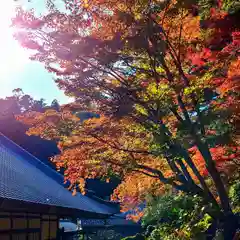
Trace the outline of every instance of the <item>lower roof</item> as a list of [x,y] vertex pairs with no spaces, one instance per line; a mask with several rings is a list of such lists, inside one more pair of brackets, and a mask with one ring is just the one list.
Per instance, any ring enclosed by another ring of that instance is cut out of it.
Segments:
[[22,206],[31,206],[30,212],[36,208],[40,210],[46,209],[67,214],[76,215],[84,212],[87,217],[89,213],[89,217],[109,215],[116,213],[116,208],[100,203],[78,193],[76,196],[72,196],[72,194],[59,183],[59,179],[63,184],[63,176],[49,167],[4,136],[0,134],[0,200],[1,198],[3,203],[5,199],[5,206],[0,201],[0,208],[6,207],[10,208],[15,205],[20,201]]

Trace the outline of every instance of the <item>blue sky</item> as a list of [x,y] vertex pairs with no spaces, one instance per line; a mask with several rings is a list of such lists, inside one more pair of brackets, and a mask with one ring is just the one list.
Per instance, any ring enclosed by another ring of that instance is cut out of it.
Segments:
[[17,70],[11,72],[6,76],[0,80],[1,84],[0,97],[10,96],[13,89],[18,88],[22,88],[24,93],[29,94],[36,99],[44,98],[49,103],[54,99],[60,100],[60,103],[65,103],[69,101],[68,97],[65,96],[63,92],[58,89],[51,75],[45,70],[43,65],[37,62],[33,62],[29,61],[29,62],[25,63],[23,67],[17,71]]
[[[10,96],[13,89],[18,88],[22,88],[25,94],[29,94],[36,99],[44,98],[49,103],[54,99],[56,99],[63,103],[69,102],[69,98],[65,96],[63,92],[58,89],[53,79],[51,74],[47,72],[42,64],[37,62],[30,61],[28,58],[28,53],[20,47],[18,43],[13,39],[12,35],[12,31],[9,26],[13,12],[13,0],[6,0],[10,4],[0,10],[0,30],[1,34],[0,43],[0,97]],[[44,7],[44,0],[33,0],[34,6],[39,12],[43,11]],[[27,0],[21,0],[17,2],[19,2],[22,4],[29,4]]]

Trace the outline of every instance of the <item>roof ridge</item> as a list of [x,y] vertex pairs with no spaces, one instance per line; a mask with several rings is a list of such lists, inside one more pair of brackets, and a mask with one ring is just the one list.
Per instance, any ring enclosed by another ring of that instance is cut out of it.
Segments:
[[[0,134],[9,144],[16,148],[11,150],[21,150],[22,153],[30,157],[36,161],[39,165],[43,166],[49,170],[51,172],[63,180],[63,175],[62,175],[58,172],[49,166],[32,154],[22,147],[0,132]],[[32,161],[27,161],[31,164],[38,168],[38,165],[34,165]],[[41,170],[44,174],[49,175],[45,173],[47,172],[43,172],[42,169],[38,169]],[[56,181],[52,176],[48,176],[50,177]]]

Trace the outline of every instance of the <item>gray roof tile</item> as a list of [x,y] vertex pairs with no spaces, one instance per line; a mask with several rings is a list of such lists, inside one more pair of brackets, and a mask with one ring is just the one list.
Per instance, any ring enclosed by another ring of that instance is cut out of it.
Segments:
[[89,198],[78,193],[74,198],[71,193],[60,184],[59,181],[63,182],[63,177],[54,170],[49,167],[4,136],[0,134],[0,197],[10,199],[19,200],[32,203],[46,204],[48,205],[75,209],[83,211],[92,212],[100,214],[110,214],[114,213],[115,209],[109,206],[97,202]]

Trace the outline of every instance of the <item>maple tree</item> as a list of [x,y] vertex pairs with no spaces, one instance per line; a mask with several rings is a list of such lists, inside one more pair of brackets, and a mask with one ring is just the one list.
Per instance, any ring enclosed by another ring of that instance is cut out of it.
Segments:
[[[114,175],[124,180],[112,195],[122,201],[129,208],[135,207],[145,199],[147,193],[160,194],[169,186],[188,194],[201,196],[204,201],[211,204],[213,210],[209,213],[212,217],[223,219],[226,235],[234,234],[237,222],[231,208],[226,188],[220,173],[229,171],[239,165],[238,129],[239,123],[239,46],[239,27],[234,18],[225,11],[233,8],[225,1],[220,1],[209,9],[211,15],[207,16],[204,1],[161,1],[141,2],[133,0],[125,2],[91,0],[93,1],[66,1],[66,12],[61,12],[51,3],[48,15],[37,17],[32,11],[26,12],[19,8],[13,24],[22,30],[15,35],[23,46],[33,50],[32,59],[45,63],[47,70],[56,74],[56,83],[68,95],[75,97],[76,103],[62,108],[60,112],[49,110],[44,113],[30,112],[18,119],[33,126],[28,134],[36,134],[46,138],[57,139],[62,153],[53,159],[59,167],[66,167],[66,178],[70,179],[74,190],[78,185],[84,193],[84,178],[108,178]],[[80,122],[77,113],[80,109],[100,114],[100,118]],[[211,179],[211,186],[207,183],[206,178]],[[233,220],[231,226],[227,223],[229,219]]]

